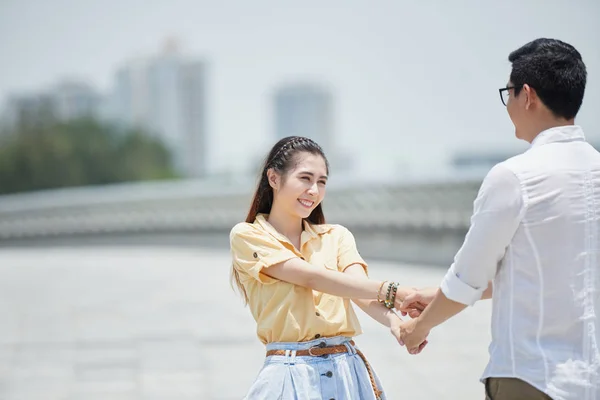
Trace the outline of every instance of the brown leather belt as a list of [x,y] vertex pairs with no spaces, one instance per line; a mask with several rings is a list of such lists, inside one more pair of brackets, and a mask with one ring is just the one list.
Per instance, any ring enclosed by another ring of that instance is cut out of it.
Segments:
[[[316,357],[333,354],[347,353],[348,349],[345,345],[325,346],[325,342],[322,342],[322,345],[314,346],[306,350],[296,350],[296,356],[311,356]],[[277,350],[271,350],[267,351],[266,355],[267,357],[277,355],[286,355],[286,350],[279,349]],[[352,341],[348,342],[353,348],[356,344]]]
[[[296,356],[310,356],[317,357],[333,354],[348,353],[348,348],[344,345],[326,346],[325,342],[321,342],[321,344],[310,348],[306,350],[296,350]],[[360,356],[366,366],[372,387],[377,399],[381,399],[383,392],[378,387],[375,381],[374,374],[369,363],[363,353],[359,350],[355,348],[356,353]],[[277,349],[279,350],[270,350],[266,352],[266,356],[286,355],[286,350]],[[348,342],[354,349],[355,343],[352,340]]]

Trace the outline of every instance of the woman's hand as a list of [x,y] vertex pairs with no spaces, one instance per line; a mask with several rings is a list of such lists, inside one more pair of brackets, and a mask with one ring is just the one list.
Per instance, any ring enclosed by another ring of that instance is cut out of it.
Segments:
[[408,315],[412,318],[417,318],[423,311],[426,307],[433,299],[438,291],[438,287],[430,287],[419,289],[413,288],[412,292],[408,293],[402,298],[396,297],[395,308],[401,312],[403,316]]

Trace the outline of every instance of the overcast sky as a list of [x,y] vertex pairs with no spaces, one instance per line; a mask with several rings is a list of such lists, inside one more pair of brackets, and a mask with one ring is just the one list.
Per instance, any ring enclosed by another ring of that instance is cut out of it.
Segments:
[[496,90],[507,82],[510,66],[506,58],[509,52],[537,37],[555,37],[569,42],[581,50],[589,75],[586,98],[578,120],[591,140],[600,141],[600,1],[596,0],[411,1],[395,0],[365,1],[337,0],[320,1],[244,0],[195,1],[121,0],[0,0],[0,96],[45,88],[60,79],[76,77],[92,82],[100,91],[109,89],[116,68],[134,57],[155,54],[167,37],[178,37],[183,53],[209,61],[209,83],[211,170],[219,171],[229,164],[241,170],[259,154],[265,153],[272,142],[273,122],[270,97],[274,87],[287,81],[312,80],[329,85],[336,95],[336,144],[356,158],[361,176],[382,179],[396,176],[404,164],[412,175],[438,172],[456,151],[482,149],[522,150],[526,146],[518,141]]

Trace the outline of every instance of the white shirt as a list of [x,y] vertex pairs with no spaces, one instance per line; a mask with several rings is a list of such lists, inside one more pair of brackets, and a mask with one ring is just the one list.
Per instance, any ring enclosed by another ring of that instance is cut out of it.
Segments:
[[493,280],[492,341],[489,348],[490,361],[482,377],[515,377],[527,382],[557,400],[600,400],[600,326],[597,313],[600,309],[600,155],[586,140],[579,126],[554,127],[540,133],[527,151],[495,166],[484,179],[476,200],[470,228],[463,244],[442,283],[441,289],[448,298],[470,306],[480,298],[489,281]]

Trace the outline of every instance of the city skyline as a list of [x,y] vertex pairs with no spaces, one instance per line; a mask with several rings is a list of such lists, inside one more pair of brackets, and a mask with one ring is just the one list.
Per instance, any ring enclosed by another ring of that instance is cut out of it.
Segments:
[[[174,3],[132,1],[69,5],[56,0],[39,4],[7,1],[0,6],[0,45],[8,62],[0,67],[0,98],[19,88],[26,90],[44,86],[63,76],[82,76],[105,91],[110,81],[110,68],[139,54],[148,54],[167,37],[179,37],[185,54],[206,56],[211,62],[207,85],[209,124],[210,172],[250,169],[253,154],[265,154],[272,141],[274,119],[269,105],[274,90],[282,83],[307,80],[327,83],[336,99],[336,147],[356,158],[358,176],[371,179],[387,179],[402,175],[414,176],[441,171],[456,152],[495,148],[518,151],[527,145],[516,140],[508,117],[497,96],[497,87],[505,86],[510,68],[506,55],[529,40],[543,36],[560,38],[575,45],[582,52],[590,77],[579,121],[592,141],[600,139],[600,118],[592,112],[600,106],[600,72],[600,51],[593,38],[600,36],[600,29],[593,16],[600,14],[600,3],[582,0],[575,8],[557,0],[544,3],[544,16],[539,11],[540,3],[511,1],[486,6],[474,1],[462,1],[452,5],[439,1],[425,4],[386,2],[376,7],[362,1],[322,3],[310,1],[297,5],[262,0],[251,5],[235,1],[220,3],[179,1]],[[563,24],[564,14],[577,24]],[[69,8],[68,16],[52,10]],[[68,46],[56,45],[68,41]]]
[[176,168],[183,176],[197,178],[207,175],[208,166],[206,156],[209,152],[207,145],[208,132],[206,127],[209,116],[206,110],[206,61],[195,57],[185,57],[179,52],[176,42],[169,40],[163,45],[162,50],[119,66],[115,73],[114,84],[107,99],[111,109],[109,118],[128,127],[141,127],[150,134],[158,138],[171,150]]

